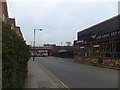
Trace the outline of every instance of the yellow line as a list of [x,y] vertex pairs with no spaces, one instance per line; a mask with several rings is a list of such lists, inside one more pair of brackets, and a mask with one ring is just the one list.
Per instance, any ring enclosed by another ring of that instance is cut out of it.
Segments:
[[53,74],[49,71],[41,64],[41,65],[44,69],[44,70],[53,76],[54,76],[54,78],[58,80],[63,86],[69,90],[71,89],[66,85],[59,79]]

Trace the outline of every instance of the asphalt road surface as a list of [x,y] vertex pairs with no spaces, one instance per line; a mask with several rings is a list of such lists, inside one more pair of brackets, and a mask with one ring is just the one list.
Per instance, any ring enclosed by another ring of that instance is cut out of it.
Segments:
[[41,64],[49,71],[53,74],[59,79],[66,85],[70,88],[118,88],[118,70],[108,69],[109,68],[104,68],[93,66],[83,64],[75,63],[68,59],[57,58],[51,57],[37,57],[34,59],[38,61],[38,65],[39,63]]

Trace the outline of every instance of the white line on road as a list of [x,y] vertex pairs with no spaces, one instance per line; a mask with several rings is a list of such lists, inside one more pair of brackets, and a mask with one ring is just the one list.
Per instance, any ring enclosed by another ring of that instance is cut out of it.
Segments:
[[59,58],[57,59],[61,59],[63,58]]
[[51,75],[53,75],[55,79],[56,79],[65,87],[69,90],[70,90],[68,86],[64,84],[61,80],[56,77],[55,75],[48,71]]
[[50,74],[58,81],[66,88],[69,90],[71,89],[66,85],[59,79],[53,74],[48,70],[41,64],[42,67],[46,72]]
[[50,58],[54,58],[56,57],[52,57]]

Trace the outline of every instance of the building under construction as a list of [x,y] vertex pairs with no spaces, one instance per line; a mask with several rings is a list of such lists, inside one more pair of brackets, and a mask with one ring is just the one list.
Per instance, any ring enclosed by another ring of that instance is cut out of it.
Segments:
[[101,56],[105,58],[120,58],[120,14],[116,16],[105,21],[91,27],[77,33],[77,39],[78,40],[74,41],[74,46],[77,47],[78,47],[76,51],[75,49],[75,54],[80,56],[83,57],[97,57]]

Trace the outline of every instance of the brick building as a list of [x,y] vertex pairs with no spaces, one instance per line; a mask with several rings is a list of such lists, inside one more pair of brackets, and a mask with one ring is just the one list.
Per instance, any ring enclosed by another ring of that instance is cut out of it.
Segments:
[[7,3],[6,0],[2,0],[4,1],[0,1],[0,17],[2,20],[2,22],[6,23],[11,25],[11,29],[22,39],[23,39],[24,41],[23,36],[21,32],[20,27],[16,26],[15,18],[9,18],[8,11]]
[[22,37],[20,38],[24,40],[23,37],[21,30],[19,26],[16,26],[16,34],[20,37]]
[[0,17],[4,23],[5,22],[7,21],[9,17],[8,16],[8,12],[6,0],[3,1],[5,2],[0,1]]
[[74,56],[74,50],[73,46],[54,46],[51,51],[51,55],[54,56],[58,57],[71,58]]
[[16,33],[16,23],[14,18],[9,18],[7,21],[7,23],[11,25],[11,29],[15,31]]

